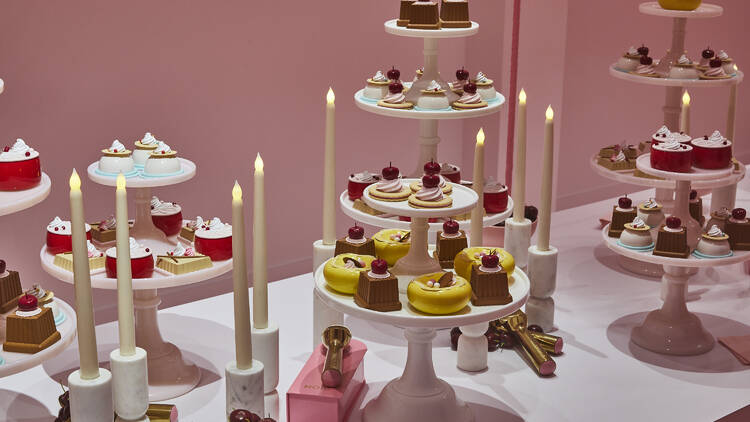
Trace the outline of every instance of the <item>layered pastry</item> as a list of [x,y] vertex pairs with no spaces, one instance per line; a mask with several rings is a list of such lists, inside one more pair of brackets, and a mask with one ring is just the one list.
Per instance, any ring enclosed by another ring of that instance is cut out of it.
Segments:
[[405,27],[409,24],[411,10],[411,6],[416,0],[400,0],[400,6],[399,17],[397,20],[397,26],[401,27]]
[[373,236],[377,257],[386,261],[390,267],[395,265],[397,261],[408,253],[411,245],[411,240],[410,231],[406,230],[392,229],[382,229]]
[[355,225],[349,228],[346,236],[336,241],[334,256],[335,256],[345,253],[351,253],[361,255],[366,255],[375,256],[376,254],[374,240],[365,237],[365,231],[363,227],[359,226],[355,223]]
[[350,174],[348,181],[347,190],[349,199],[353,201],[361,198],[364,191],[367,187],[380,180],[380,176],[371,173],[367,171],[362,171],[364,172]]
[[743,208],[734,208],[731,213],[731,217],[726,222],[724,231],[729,237],[729,242],[732,250],[750,250],[750,222],[746,217],[746,210]]
[[436,233],[436,249],[433,253],[434,258],[439,262],[441,268],[448,269],[453,268],[455,257],[463,250],[469,246],[465,232],[459,229],[459,223],[452,219],[443,223],[443,230]]
[[[626,72],[634,71],[640,63],[641,54],[639,52],[640,48],[636,49],[635,47],[631,46],[618,60],[616,66],[617,69]],[[645,55],[648,55],[648,47],[643,46],[646,50]]]
[[170,146],[159,140],[156,150],[152,151],[145,163],[144,170],[144,174],[153,176],[155,175],[159,176],[173,175],[181,171],[181,164],[177,156],[177,151],[172,150]]
[[432,80],[425,89],[421,90],[416,104],[417,108],[425,110],[441,110],[450,109],[450,104],[446,92],[437,81]]
[[17,271],[7,270],[5,261],[0,259],[0,314],[5,313],[16,307],[18,298],[23,294],[19,274]]
[[690,172],[692,168],[693,156],[693,147],[687,144],[678,142],[675,138],[670,137],[668,141],[653,145],[650,156],[650,163],[652,168],[666,171],[684,173]]
[[195,231],[203,226],[204,224],[202,217],[198,216],[196,218],[187,222],[181,227],[179,236],[191,242],[195,241]]
[[132,152],[125,147],[119,140],[114,140],[110,147],[102,150],[102,155],[99,160],[98,165],[98,170],[103,173],[110,175],[115,175],[122,173],[127,176],[134,173],[135,165],[134,160],[132,156]]
[[710,217],[705,226],[706,230],[707,229],[713,226],[717,226],[720,230],[725,231],[726,223],[731,216],[730,212],[727,207],[722,207],[722,208],[711,212]]
[[213,219],[205,223],[194,232],[194,243],[195,249],[198,253],[209,256],[212,261],[219,261],[226,260],[232,257],[232,226],[222,222],[218,217],[214,217]]
[[469,16],[469,9],[468,0],[442,0],[440,11],[440,26],[443,28],[471,28],[471,22]]
[[[131,264],[131,274],[132,278],[151,278],[154,268],[154,261],[153,252],[147,247],[140,245],[134,238],[129,237],[129,248]],[[112,278],[117,278],[117,247],[111,247],[105,251],[105,268],[107,277]]]
[[608,232],[609,237],[619,238],[626,224],[632,222],[637,216],[637,210],[632,205],[632,200],[627,197],[622,197],[618,199],[618,203],[613,209],[611,221]]
[[388,94],[391,81],[379,70],[378,70],[374,76],[368,79],[362,95],[366,98],[374,100],[381,100]]
[[158,146],[159,141],[149,132],[146,132],[142,139],[135,142],[135,149],[132,155],[134,162],[137,167],[143,168],[145,164],[151,153],[155,151]]
[[736,73],[736,69],[733,60],[724,50],[720,50],[716,57],[722,60],[722,67],[724,71],[727,75],[733,75]]
[[507,186],[497,181],[491,176],[484,184],[483,194],[484,208],[487,214],[504,212],[508,206],[508,191]]
[[657,202],[654,198],[650,198],[639,205],[637,209],[637,217],[641,219],[647,225],[655,229],[659,227],[663,222],[665,218],[662,205]]
[[449,83],[449,86],[453,92],[459,95],[463,94],[463,87],[470,81],[468,81],[470,74],[468,70],[466,70],[462,67],[456,71],[456,80]]
[[705,218],[703,215],[703,205],[702,198],[698,194],[697,190],[691,190],[689,197],[689,214],[702,226],[705,222]]
[[185,248],[179,241],[176,248],[164,255],[157,256],[156,268],[157,267],[175,275],[185,274],[198,271],[212,267],[211,259],[207,256],[196,253],[191,247]]
[[491,101],[497,99],[497,92],[494,86],[494,81],[490,79],[480,70],[475,77],[472,82],[476,84],[477,90],[481,97],[485,101]]
[[33,354],[43,350],[60,340],[61,336],[55,326],[53,311],[46,307],[39,307],[37,297],[26,293],[18,299],[18,310],[6,317],[6,338],[2,350],[10,352]]
[[732,77],[731,75],[726,73],[723,68],[721,59],[717,58],[712,58],[709,63],[709,68],[704,71],[700,76],[700,79],[706,80],[710,80],[727,79]]
[[389,164],[389,166],[382,169],[381,174],[381,180],[367,188],[369,196],[377,200],[391,202],[397,202],[407,200],[412,192],[408,185],[402,183],[399,169]]
[[451,196],[445,195],[439,185],[441,178],[438,174],[430,174],[422,177],[422,186],[419,191],[409,196],[408,201],[409,205],[414,208],[426,208],[430,209],[437,208],[443,208],[450,207],[453,202]]
[[[440,164],[437,163],[433,160],[432,160],[423,166],[424,174],[422,175],[438,175],[440,181],[438,185],[441,189],[443,193],[447,195],[452,193],[452,184],[443,177],[440,173],[442,168]],[[421,179],[411,183],[410,186],[411,191],[415,193],[422,189],[423,185]]]
[[0,153],[0,191],[16,191],[29,189],[38,185],[41,180],[40,155],[37,151],[27,145],[20,137],[12,146],[5,146]]
[[398,283],[398,278],[387,270],[388,266],[385,260],[378,259],[371,262],[371,270],[359,272],[359,276],[358,285],[354,296],[354,300],[357,305],[361,307],[381,312],[386,312],[400,310],[402,306],[399,300]]
[[[46,238],[47,251],[51,254],[55,255],[60,253],[72,251],[72,244],[71,225],[70,221],[64,221],[57,216],[47,225]],[[85,226],[87,239],[91,240],[91,228],[87,223]]]
[[636,217],[633,221],[624,225],[624,229],[619,238],[618,243],[622,246],[631,249],[642,251],[651,250],[654,246],[652,235],[650,229],[652,228],[644,222],[640,217]]
[[668,141],[672,133],[666,125],[663,125],[652,135],[651,142],[652,147],[660,143]]
[[477,91],[477,84],[470,82],[463,86],[463,93],[459,99],[452,103],[452,108],[459,110],[474,109],[487,107],[488,103],[482,99],[480,94]]
[[370,215],[375,215],[375,216],[384,214],[383,212],[376,210],[368,205],[361,200],[363,199],[356,199],[353,203],[352,207],[357,210]]
[[621,151],[625,156],[625,158],[629,160],[633,160],[637,158],[644,149],[645,151],[646,145],[644,144],[637,147],[632,144],[625,144],[624,142],[621,144],[616,144],[604,147],[600,149],[598,156],[600,158],[610,159],[614,156],[618,156]]
[[419,0],[411,4],[409,11],[409,20],[407,27],[411,29],[424,29],[435,30],[440,28],[438,4],[434,2],[425,0]]
[[457,274],[467,280],[471,278],[472,267],[479,266],[483,263],[481,258],[494,250],[500,259],[500,264],[508,275],[510,277],[513,273],[515,269],[515,262],[513,256],[503,249],[492,247],[470,247],[461,251],[454,259],[454,269]]
[[173,236],[180,233],[183,221],[183,218],[180,205],[174,202],[161,201],[158,197],[153,196],[151,200],[151,217],[154,225],[168,236]]
[[[89,263],[89,267],[90,271],[96,270],[104,267],[105,261],[105,257],[104,253],[100,251],[92,244],[90,240],[87,240],[87,252]],[[73,273],[73,259],[72,252],[63,252],[55,255],[53,264]]]
[[693,148],[693,166],[704,169],[723,169],[727,168],[731,165],[732,155],[732,142],[728,139],[722,136],[717,129],[709,136],[707,135],[700,138],[693,139],[690,144]]
[[397,109],[404,109],[404,110],[413,108],[414,104],[412,102],[406,101],[406,97],[403,93],[404,89],[403,84],[399,82],[391,82],[388,86],[388,94],[376,103],[377,105],[383,107]]
[[597,159],[597,164],[601,166],[613,171],[626,171],[633,170],[636,166],[636,160],[627,158],[623,150],[619,149],[616,154],[612,155],[608,158],[606,158],[599,156]]
[[112,242],[116,240],[116,220],[114,216],[110,215],[109,217],[97,223],[92,223],[91,227],[92,239],[100,243],[105,243]]
[[666,218],[666,224],[661,226],[659,229],[653,255],[675,258],[688,258],[690,251],[687,242],[687,230],[678,217],[674,216],[670,216]]
[[446,162],[441,164],[440,175],[449,180],[450,182],[460,184],[461,182],[461,176],[460,167]]
[[699,79],[699,75],[700,73],[693,62],[683,53],[676,62],[672,64],[669,73],[669,78],[678,79]]
[[692,253],[695,255],[702,258],[721,258],[731,256],[732,254],[728,235],[715,225],[713,225],[707,232],[702,234],[697,245],[696,250]]
[[653,59],[648,56],[641,56],[639,63],[635,70],[628,73],[632,74],[647,77],[660,77],[660,75],[656,73]]
[[464,278],[449,272],[439,272],[419,276],[410,281],[407,287],[407,297],[410,305],[417,310],[427,314],[442,315],[455,313],[464,309],[471,299],[472,289],[468,281]]
[[500,265],[499,258],[496,251],[490,251],[490,253],[483,256],[482,257],[480,266],[472,266],[470,282],[472,293],[471,301],[474,306],[501,305],[508,304],[513,300],[508,288],[509,279],[507,274]]
[[342,253],[330,259],[325,263],[323,273],[328,287],[338,292],[346,294],[355,294],[359,280],[359,274],[370,270],[372,262],[377,258],[370,255],[361,255],[350,253]]

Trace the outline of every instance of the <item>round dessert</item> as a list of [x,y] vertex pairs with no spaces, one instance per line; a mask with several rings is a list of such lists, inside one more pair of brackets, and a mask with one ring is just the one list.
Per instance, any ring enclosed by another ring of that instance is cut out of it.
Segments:
[[481,97],[482,100],[487,101],[493,100],[497,98],[497,92],[494,87],[494,81],[488,78],[484,73],[479,71],[473,81],[477,87],[477,92]]
[[419,276],[408,283],[407,290],[407,297],[411,306],[420,311],[429,314],[442,315],[454,313],[460,311],[468,304],[472,294],[471,286],[465,278],[453,274],[449,272],[445,273],[439,272]]
[[451,197],[447,195],[445,195],[439,185],[442,177],[437,174],[429,174],[422,177],[422,186],[420,190],[409,197],[408,200],[409,205],[415,208],[443,208],[451,206],[453,201]]
[[39,153],[35,150],[27,145],[23,140],[18,138],[12,147],[8,146],[4,147],[0,152],[0,191],[15,191],[29,189],[38,185],[41,180],[41,174]]
[[699,62],[696,67],[700,70],[704,71],[708,69],[710,62],[715,56],[715,52],[709,47],[708,47],[701,52],[701,58]]
[[638,250],[650,250],[654,245],[652,235],[650,229],[652,228],[644,222],[640,217],[636,217],[631,223],[627,223],[624,225],[625,229],[621,234],[618,242],[621,245],[628,248]]
[[464,91],[463,90],[464,86],[468,83],[468,81],[470,74],[468,70],[466,70],[462,67],[456,71],[456,81],[449,83],[451,90],[458,95],[462,95]]
[[670,10],[674,10],[691,11],[697,9],[701,4],[703,0],[658,0],[659,5],[664,9]]
[[371,173],[366,171],[349,175],[347,190],[349,199],[353,201],[361,198],[365,189],[372,184],[377,182],[380,180],[380,176]]
[[719,50],[721,51],[715,56],[722,60],[722,67],[724,71],[727,75],[732,75],[736,74],[736,68],[733,62],[733,59],[729,57],[727,53],[723,50]]
[[655,68],[654,63],[652,58],[648,56],[641,56],[640,60],[640,64],[636,68],[636,69],[628,73],[640,76],[649,77],[660,77],[660,75],[655,72]]
[[731,74],[727,74],[724,70],[722,61],[719,57],[715,57],[709,61],[709,67],[700,75],[700,79],[709,80],[727,79],[732,77]]
[[640,63],[640,55],[635,47],[631,46],[618,60],[616,67],[619,70],[627,72],[634,71]]
[[[71,252],[72,250],[72,244],[71,225],[70,221],[64,221],[57,216],[47,225],[46,239],[47,251],[51,254],[55,255],[60,253]],[[85,224],[86,234],[86,239],[91,240],[91,227],[87,224]]]
[[98,165],[98,170],[101,172],[113,175],[120,173],[127,175],[134,171],[134,160],[131,151],[125,148],[125,146],[118,140],[114,140],[112,144],[109,148],[103,150]]
[[366,98],[374,100],[381,100],[388,94],[391,81],[379,70],[378,70],[372,78],[367,79],[365,88],[362,95]]
[[669,78],[678,79],[699,79],[700,73],[693,62],[684,54],[679,57],[678,61],[673,63],[670,69],[669,74]]
[[717,226],[721,231],[725,230],[725,225],[727,221],[731,216],[729,209],[723,206],[722,208],[711,212],[710,217],[705,226],[705,229],[709,229],[713,226]]
[[650,198],[650,199],[640,204],[637,210],[637,217],[644,221],[646,225],[650,226],[652,229],[657,228],[662,224],[665,218],[662,205],[657,202],[654,198]]
[[[438,186],[439,186],[444,194],[451,194],[452,190],[452,185],[445,180],[447,179],[440,175],[441,168],[442,169],[441,165],[436,162],[432,160],[424,165],[424,175],[439,175],[440,181]],[[411,191],[415,193],[422,189],[422,181],[421,180],[410,183],[410,187]]]
[[723,232],[720,228],[715,225],[713,225],[707,232],[702,234],[694,253],[699,257],[716,258],[731,256],[732,253],[729,242],[729,236]]
[[694,139],[690,142],[693,148],[693,166],[704,169],[723,169],[730,166],[732,157],[732,142],[722,136],[720,132],[716,130],[709,136]]
[[330,259],[325,263],[323,274],[328,286],[335,291],[346,294],[352,294],[356,293],[360,273],[371,269],[371,264],[376,258],[369,255],[361,255],[350,253],[342,253]]
[[468,280],[471,278],[471,272],[472,266],[482,266],[481,260],[484,255],[488,255],[494,250],[497,254],[500,260],[500,264],[507,274],[510,282],[512,274],[515,268],[515,262],[513,256],[502,248],[488,247],[471,247],[463,250],[454,258],[454,267],[456,274]]
[[650,157],[650,163],[653,168],[665,171],[684,173],[690,172],[692,168],[693,156],[693,146],[678,142],[675,138],[670,138],[669,142],[664,142],[657,145],[652,145]]
[[411,194],[411,189],[402,183],[400,175],[400,170],[391,164],[387,167],[383,168],[381,172],[382,179],[375,184],[370,185],[368,192],[373,199],[389,202],[397,202],[407,200]]
[[214,217],[211,221],[205,222],[200,228],[196,229],[195,234],[194,246],[197,252],[210,257],[212,261],[220,261],[232,258],[232,226],[224,223],[218,218]]
[[160,201],[158,197],[153,196],[151,202],[151,215],[154,226],[163,231],[168,236],[173,236],[178,234],[182,228],[183,218],[181,211],[181,207],[177,203],[173,202]]
[[[132,278],[149,278],[153,275],[154,265],[154,260],[152,251],[147,247],[140,245],[132,236],[129,240],[131,267],[131,272]],[[117,247],[111,247],[105,251],[106,258],[105,266],[107,277],[112,278],[117,278]]]
[[169,145],[161,141],[159,141],[156,149],[151,153],[146,161],[144,168],[144,174],[153,175],[172,175],[181,172],[181,164],[177,156],[177,151],[172,150]]
[[406,230],[390,229],[383,229],[376,233],[372,238],[374,242],[377,257],[386,261],[390,267],[395,265],[398,260],[407,254],[410,248],[410,231]]
[[446,162],[441,164],[440,175],[454,183],[461,184],[461,178],[460,167]]
[[508,206],[508,190],[506,185],[502,184],[490,177],[485,183],[483,193],[484,209],[488,214],[504,212]]
[[135,142],[135,149],[132,156],[134,161],[135,165],[142,168],[145,164],[150,155],[157,147],[159,141],[148,131],[141,140]]
[[474,109],[487,107],[488,103],[482,99],[480,94],[477,91],[477,84],[470,82],[463,87],[463,92],[460,98],[452,104],[453,108],[459,110]]
[[413,108],[414,104],[412,102],[406,101],[405,95],[403,94],[404,88],[402,82],[391,82],[388,86],[388,94],[378,101],[376,105],[383,107],[397,109],[402,109],[404,110]]
[[664,125],[658,129],[652,136],[651,141],[652,146],[663,142],[667,142],[672,132]]
[[450,109],[450,104],[446,92],[437,81],[432,80],[426,88],[422,90],[416,105],[419,109],[430,110],[441,110]]

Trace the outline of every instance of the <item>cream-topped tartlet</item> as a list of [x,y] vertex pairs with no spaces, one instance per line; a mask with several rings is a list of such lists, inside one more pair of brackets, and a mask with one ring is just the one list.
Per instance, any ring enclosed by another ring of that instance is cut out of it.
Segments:
[[488,78],[484,73],[480,71],[473,80],[477,87],[477,93],[481,96],[481,100],[488,101],[494,100],[497,96],[497,92],[495,89],[493,80]]
[[637,209],[637,216],[655,231],[657,230],[659,226],[665,221],[665,215],[663,211],[663,206],[657,202],[654,198],[651,198],[640,204]]
[[[152,276],[154,268],[154,262],[153,253],[149,248],[139,244],[134,238],[129,237],[129,247],[131,266],[131,272],[132,278],[148,278]],[[112,278],[117,278],[117,249],[116,246],[106,250],[105,255],[106,255],[105,266],[107,277]]]
[[181,171],[181,164],[177,156],[177,151],[171,149],[171,147],[162,141],[159,141],[155,150],[151,152],[144,166],[144,173],[150,175],[172,175]]
[[729,236],[723,232],[720,228],[715,225],[713,225],[707,232],[702,234],[700,239],[694,252],[695,255],[705,258],[717,258],[731,256],[732,254],[729,242]]
[[41,174],[39,153],[25,143],[23,139],[18,138],[12,146],[7,146],[0,150],[0,191],[15,191],[29,189],[39,184],[41,180]]
[[146,132],[144,136],[141,140],[135,142],[135,149],[133,152],[133,159],[136,166],[142,168],[145,164],[150,155],[157,147],[159,142],[150,132]]
[[416,104],[417,108],[428,110],[441,110],[450,108],[450,104],[445,90],[441,88],[440,84],[433,79],[426,88],[422,90]]
[[125,147],[120,141],[115,139],[109,148],[102,150],[102,155],[99,160],[98,167],[99,171],[112,175],[116,175],[121,172],[126,175],[133,172],[135,164],[132,156],[132,152]]
[[474,109],[487,107],[488,103],[482,99],[481,95],[477,92],[478,88],[472,81],[463,86],[462,94],[460,98],[452,104],[453,108],[459,110]]
[[378,70],[371,78],[367,79],[366,84],[362,95],[366,98],[376,100],[380,100],[385,97],[388,93],[388,88],[391,81],[384,75],[382,71]]
[[211,220],[206,222],[199,228],[195,232],[195,236],[194,245],[197,252],[210,257],[212,261],[217,261],[226,260],[232,257],[232,226],[221,221],[217,216]]
[[635,47],[631,46],[618,60],[616,67],[617,69],[622,71],[629,72],[635,70],[640,63],[640,58],[641,56]]
[[640,59],[640,64],[636,68],[636,69],[628,73],[640,76],[649,77],[660,77],[660,75],[655,72],[655,67],[654,62],[652,58],[648,56],[642,56]]
[[732,77],[731,74],[727,74],[724,70],[722,60],[718,58],[712,58],[709,63],[709,68],[704,71],[700,76],[700,79],[712,80],[723,79],[727,79]]
[[720,50],[716,57],[722,60],[722,67],[724,71],[727,75],[735,75],[736,71],[733,60],[724,50]]
[[406,101],[406,97],[404,94],[404,88],[402,83],[398,82],[391,82],[388,86],[388,94],[378,101],[376,105],[383,107],[397,109],[404,109],[404,110],[413,108],[414,104],[412,102]]
[[620,245],[631,249],[640,250],[650,250],[654,245],[652,235],[650,229],[652,228],[644,222],[640,217],[636,217],[631,223],[626,223],[618,241]]
[[672,64],[669,73],[669,78],[678,79],[699,79],[699,75],[700,73],[693,62],[685,55],[687,54],[682,54],[676,62]]

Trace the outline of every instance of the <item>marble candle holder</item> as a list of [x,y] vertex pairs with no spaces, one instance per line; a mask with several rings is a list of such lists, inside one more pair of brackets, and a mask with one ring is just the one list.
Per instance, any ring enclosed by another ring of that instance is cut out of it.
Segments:
[[77,422],[99,422],[112,419],[114,412],[113,399],[112,376],[107,369],[99,368],[99,376],[95,379],[81,379],[80,370],[73,371],[68,377],[68,383],[70,395],[71,419]]
[[558,252],[557,248],[550,246],[549,250],[543,251],[539,250],[536,245],[528,248],[528,255],[529,257],[527,273],[531,284],[530,292],[530,296],[526,306],[526,312],[528,319],[528,324],[535,324],[540,326],[546,332],[554,330],[554,301],[552,297],[556,287],[557,262]]
[[145,422],[150,420],[146,415],[149,406],[148,385],[147,352],[143,349],[136,347],[135,354],[128,356],[122,356],[120,348],[113,350],[110,354],[110,360],[113,379],[113,392],[115,412],[118,416],[117,420],[124,422]]
[[514,257],[516,266],[523,269],[527,267],[529,256],[529,252],[532,228],[532,222],[528,219],[518,222],[511,217],[505,220],[504,249]]
[[[330,325],[342,325],[344,321],[344,317],[343,313],[333,310],[322,302],[313,291],[313,326],[312,349],[315,350],[321,342],[320,337],[323,331]],[[313,273],[321,265],[334,256],[335,244],[329,245],[324,245],[322,240],[318,240],[313,243]]]
[[279,327],[275,324],[269,321],[267,329],[258,329],[252,326],[251,333],[254,358],[258,360],[263,364],[264,370],[264,393],[269,393],[275,390],[279,382]]
[[253,359],[250,368],[242,370],[238,368],[235,361],[229,362],[225,368],[226,392],[226,418],[234,409],[244,409],[259,415],[265,415],[264,396],[264,368],[263,363],[258,360]]

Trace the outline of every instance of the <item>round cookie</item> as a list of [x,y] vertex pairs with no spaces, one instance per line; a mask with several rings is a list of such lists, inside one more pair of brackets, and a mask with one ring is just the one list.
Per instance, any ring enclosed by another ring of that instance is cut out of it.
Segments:
[[401,190],[397,192],[382,192],[377,189],[377,184],[374,184],[368,187],[368,192],[370,196],[374,199],[382,201],[391,202],[398,202],[403,201],[408,199],[411,194],[411,189],[407,186],[402,186]]
[[[411,183],[409,187],[410,187],[411,191],[414,193],[418,192],[422,187],[421,181],[416,181]],[[446,182],[445,185],[442,189],[443,194],[444,194],[448,195],[452,193],[452,187],[451,182],[449,182],[446,178]]]
[[452,206],[452,198],[449,196],[444,196],[441,200],[435,201],[424,201],[417,198],[415,193],[409,196],[408,201],[409,205],[415,208],[444,208]]

